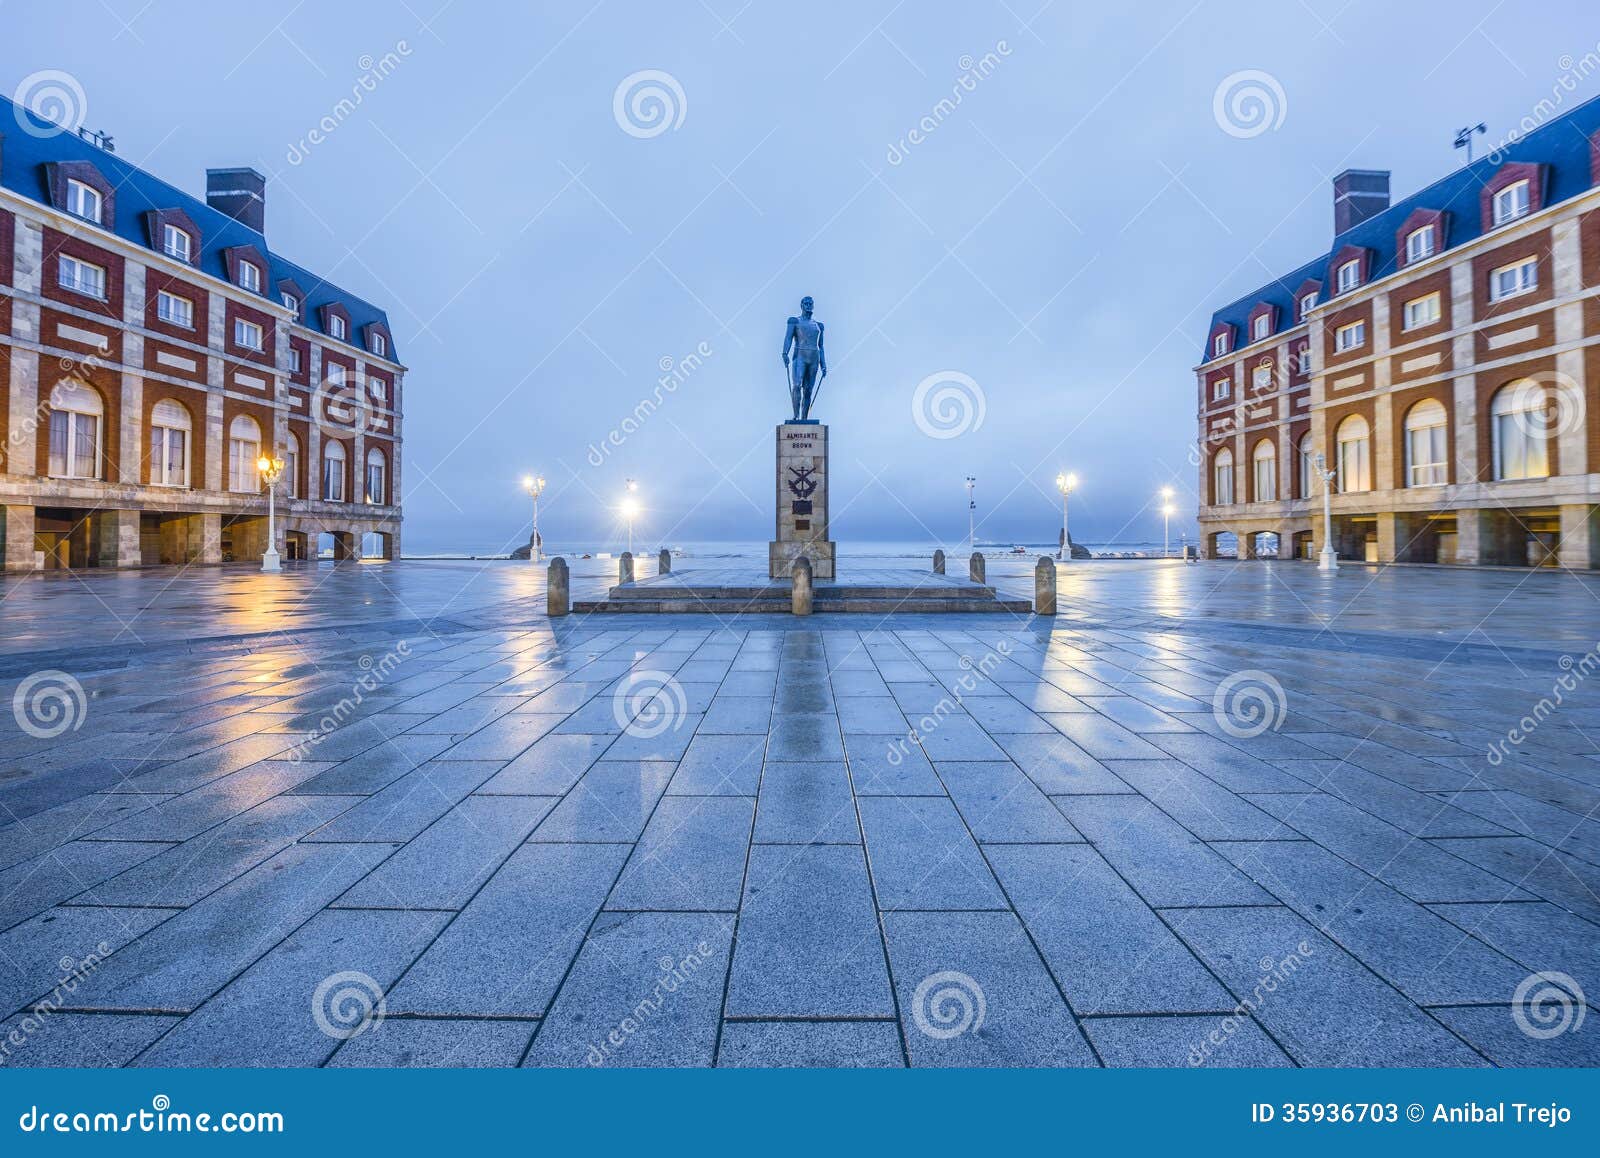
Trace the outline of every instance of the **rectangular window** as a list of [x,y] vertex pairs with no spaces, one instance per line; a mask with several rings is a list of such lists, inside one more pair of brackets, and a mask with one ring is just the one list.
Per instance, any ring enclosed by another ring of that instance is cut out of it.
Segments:
[[381,334],[373,334],[371,342],[371,352],[381,357],[386,356],[387,349],[385,337]]
[[1435,292],[1406,302],[1403,309],[1403,329],[1407,331],[1431,325],[1439,321],[1441,317],[1441,300],[1439,292]]
[[179,487],[187,487],[186,452],[187,431],[159,426],[151,426],[150,467],[152,485]]
[[1254,499],[1258,502],[1269,502],[1276,500],[1276,460],[1274,456],[1254,459]]
[[172,325],[192,330],[194,323],[194,306],[191,300],[163,290],[158,292],[158,316],[160,320]]
[[1341,327],[1336,332],[1336,349],[1340,352],[1345,352],[1358,348],[1364,344],[1365,338],[1365,321],[1358,321]]
[[332,337],[339,340],[345,340],[347,332],[346,324],[343,318],[337,315],[331,315],[329,319],[329,332]]
[[252,262],[242,261],[239,265],[239,283],[241,287],[252,292],[259,292],[261,284],[261,269]]
[[172,225],[168,224],[163,227],[163,252],[169,256],[187,263],[191,260],[191,239],[188,232]]
[[369,380],[371,392],[374,398],[380,401],[385,401],[387,398],[387,383],[381,379],[371,378]]
[[103,202],[101,194],[94,188],[80,181],[69,179],[67,183],[67,209],[69,213],[96,224],[101,224],[102,220]]
[[326,501],[343,502],[344,462],[340,459],[325,458],[323,464],[324,468],[323,477],[323,496]]
[[1446,436],[1446,426],[1440,425],[1407,430],[1408,486],[1444,485],[1447,481]]
[[1339,475],[1338,480],[1339,494],[1371,491],[1370,454],[1370,442],[1365,437],[1339,442]]
[[292,310],[297,321],[300,314],[300,307],[299,300],[293,295],[286,292],[280,295],[280,299],[283,306]]
[[1495,269],[1490,275],[1490,298],[1495,302],[1536,290],[1538,283],[1537,258],[1530,257],[1516,263]]
[[257,351],[262,350],[264,337],[263,328],[260,324],[237,318],[235,322],[234,337],[235,343],[242,348]]
[[289,367],[292,373],[299,373],[302,366],[300,349],[291,346],[289,352]]
[[1406,257],[1408,265],[1425,259],[1431,256],[1434,251],[1433,237],[1434,231],[1432,225],[1411,232],[1406,238]]
[[1301,296],[1299,305],[1300,315],[1302,319],[1317,305],[1317,295],[1314,291]]
[[1234,501],[1233,468],[1232,463],[1219,463],[1215,469],[1215,502],[1219,505],[1231,505]]
[[244,439],[229,439],[229,489],[234,492],[247,493],[258,493],[260,489],[260,479],[257,461],[260,456],[258,442]]
[[1311,360],[1311,355],[1309,347],[1305,347],[1300,350],[1298,354],[1298,372],[1302,375],[1309,375],[1312,369]]
[[1256,392],[1265,392],[1271,390],[1273,383],[1273,370],[1271,366],[1259,366],[1253,372],[1253,387]]
[[1262,340],[1268,337],[1270,333],[1270,317],[1266,315],[1261,315],[1254,320],[1252,327],[1252,338],[1256,341]]
[[1224,377],[1213,381],[1213,390],[1212,397],[1213,401],[1219,401],[1228,398],[1231,394],[1231,379]]
[[368,504],[377,505],[382,505],[384,501],[384,471],[382,466],[378,464],[368,464],[366,474],[366,500]]
[[299,451],[292,446],[285,455],[286,465],[284,475],[286,494],[292,498],[299,497]]
[[1530,209],[1530,184],[1526,179],[1507,186],[1494,194],[1493,203],[1493,224],[1498,226],[1517,219],[1527,214]]
[[99,300],[104,300],[106,296],[106,269],[61,253],[58,265],[58,281],[62,287]]
[[1352,259],[1338,267],[1336,275],[1336,284],[1337,292],[1342,293],[1352,290],[1358,287],[1360,283],[1360,259]]
[[52,477],[94,479],[99,478],[99,415],[69,411],[51,411],[49,423],[49,472]]

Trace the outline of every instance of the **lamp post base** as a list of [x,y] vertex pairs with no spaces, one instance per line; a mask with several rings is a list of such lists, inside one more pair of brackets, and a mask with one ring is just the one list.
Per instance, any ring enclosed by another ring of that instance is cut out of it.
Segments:
[[274,548],[270,548],[263,553],[261,571],[266,572],[276,572],[281,571],[280,555]]
[[1324,547],[1319,555],[1318,569],[1322,571],[1336,571],[1338,567],[1336,552],[1330,547]]

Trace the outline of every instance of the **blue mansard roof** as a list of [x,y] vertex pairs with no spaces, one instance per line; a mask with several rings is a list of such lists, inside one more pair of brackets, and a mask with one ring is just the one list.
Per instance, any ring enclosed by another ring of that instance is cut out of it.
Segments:
[[[181,209],[200,231],[198,270],[228,282],[223,251],[236,246],[253,246],[268,259],[269,268],[263,290],[276,303],[277,285],[285,279],[295,281],[305,298],[302,324],[318,329],[322,305],[342,305],[349,314],[351,340],[358,342],[366,325],[377,324],[388,330],[386,312],[271,251],[262,233],[130,163],[0,96],[0,186],[30,200],[49,205],[44,165],[51,162],[83,161],[91,163],[116,190],[116,210],[111,232],[141,248],[151,248],[143,217],[147,211]],[[386,358],[399,360],[391,334]]]
[[[1545,177],[1543,206],[1547,207],[1578,196],[1592,187],[1591,136],[1600,130],[1600,97],[1595,97],[1537,127],[1511,143],[1498,145],[1487,154],[1334,237],[1328,253],[1217,310],[1211,318],[1212,331],[1219,324],[1231,324],[1245,345],[1248,314],[1263,301],[1279,305],[1275,334],[1297,324],[1293,302],[1294,292],[1306,279],[1322,282],[1320,300],[1327,301],[1333,294],[1328,280],[1333,256],[1349,246],[1368,250],[1371,256],[1369,282],[1393,273],[1398,269],[1397,233],[1416,210],[1442,211],[1450,215],[1443,249],[1451,249],[1474,240],[1484,234],[1479,193],[1501,167],[1512,162],[1543,165]],[[1209,342],[1202,352],[1202,361],[1211,359]]]

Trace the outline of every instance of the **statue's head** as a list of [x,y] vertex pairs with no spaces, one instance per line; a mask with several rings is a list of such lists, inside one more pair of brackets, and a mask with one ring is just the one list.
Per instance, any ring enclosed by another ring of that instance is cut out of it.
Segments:
[[814,302],[811,296],[804,296],[800,303],[802,311],[810,313],[814,306]]

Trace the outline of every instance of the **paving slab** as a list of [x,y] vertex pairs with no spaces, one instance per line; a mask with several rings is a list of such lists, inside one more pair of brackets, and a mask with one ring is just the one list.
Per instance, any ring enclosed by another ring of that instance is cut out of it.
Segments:
[[737,911],[741,893],[754,806],[748,797],[663,797],[607,902],[608,910]]
[[730,1021],[724,1024],[717,1064],[722,1068],[904,1068],[905,1062],[896,1021]]
[[1006,909],[1007,904],[982,854],[952,802],[946,797],[877,797],[863,797],[858,802],[879,909],[888,910]]

